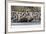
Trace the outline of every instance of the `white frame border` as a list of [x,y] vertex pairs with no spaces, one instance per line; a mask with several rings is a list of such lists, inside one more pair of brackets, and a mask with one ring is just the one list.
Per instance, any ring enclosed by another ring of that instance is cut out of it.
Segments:
[[[30,3],[30,4],[26,3],[25,4],[24,3],[8,3],[8,32],[16,32],[16,31],[14,31],[14,29],[12,29],[10,24],[11,24],[11,20],[10,19],[11,18],[11,14],[10,13],[11,13],[11,5],[16,5],[18,6],[21,5],[21,6],[36,6],[39,7],[40,6],[41,7],[41,10],[42,12],[41,13],[42,15],[41,15],[41,25],[34,25],[34,26],[38,26],[34,28],[28,28],[29,30],[26,30],[26,31],[33,31],[33,30],[43,30],[43,24],[44,24],[44,15],[43,14],[44,14],[44,10],[43,10],[44,8],[43,8],[44,7],[43,4],[32,4]],[[17,32],[19,29],[17,29]],[[25,4],[27,4],[25,5]],[[13,26],[13,27],[15,27]],[[39,26],[41,26],[39,27]],[[16,29],[15,29],[16,30]],[[21,30],[22,31],[22,30]],[[24,31],[24,30],[23,31]]]

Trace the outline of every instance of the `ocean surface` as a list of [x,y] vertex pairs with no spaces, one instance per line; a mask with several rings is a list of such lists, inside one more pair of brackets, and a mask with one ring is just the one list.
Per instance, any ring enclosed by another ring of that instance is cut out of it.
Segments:
[[11,25],[37,25],[41,24],[41,21],[34,21],[30,22],[24,22],[20,23],[22,22],[16,23],[11,23]]

